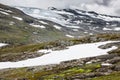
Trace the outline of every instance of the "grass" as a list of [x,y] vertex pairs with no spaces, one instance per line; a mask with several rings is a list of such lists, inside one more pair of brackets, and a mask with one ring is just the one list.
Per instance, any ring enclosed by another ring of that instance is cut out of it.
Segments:
[[[7,58],[5,59],[12,57],[14,57],[14,59],[22,56],[24,52],[25,53],[33,53],[41,49],[46,49],[56,47],[64,47],[73,45],[78,44],[89,43],[102,41],[113,40],[119,40],[119,38],[120,34],[100,34],[92,36],[88,36],[78,39],[64,39],[66,38],[54,41],[39,43],[35,44],[37,43],[29,44],[24,44],[24,45],[22,44],[9,46],[7,47],[0,48],[0,56],[1,56],[0,60],[4,59],[1,57]],[[109,53],[120,53],[120,49],[118,47],[118,49],[111,52]],[[29,39],[29,37],[26,37],[25,36],[24,41],[28,41],[26,40]],[[18,39],[18,43],[19,41],[20,40],[21,42],[21,39],[18,38],[19,40]],[[17,40],[14,40],[15,43],[15,41],[17,42]],[[33,37],[32,37],[33,39],[35,38]],[[49,35],[51,35],[50,33]]]
[[[51,24],[49,25],[43,25],[47,27],[46,29],[36,28],[29,25],[30,23],[34,23],[33,22],[41,25],[40,23],[35,20],[35,19],[31,17],[26,15],[20,11],[12,8],[8,8],[14,12],[9,14],[11,15],[4,16],[6,15],[0,14],[0,42],[3,43],[1,42],[7,43],[11,45],[16,45],[27,44],[32,43],[45,42],[55,40],[61,38],[65,37],[63,36],[65,35],[61,32],[57,30],[53,29],[52,25]],[[17,16],[23,18],[23,21],[20,21],[16,19],[12,18],[12,16]],[[6,10],[6,6],[2,6],[3,10],[5,8]],[[14,24],[12,25],[10,25],[10,22],[14,22]],[[0,5],[1,7],[1,3]]]
[[[85,37],[78,39],[63,39],[54,41],[41,43],[37,44],[25,45],[11,48],[6,48],[4,50],[8,50],[9,52],[9,49],[12,50],[10,49],[14,49],[15,53],[16,52],[31,51],[29,52],[34,51],[36,51],[40,49],[44,49],[44,48],[52,46],[51,47],[65,46],[69,46],[82,43],[82,44],[85,43],[92,43],[94,41],[94,42],[98,42],[102,40],[99,39],[105,40],[103,41],[112,40],[119,40],[120,36],[119,38],[120,35],[118,34],[111,34],[113,35],[109,34],[111,35],[107,34],[98,34],[100,35],[93,36]],[[95,37],[96,39],[96,40],[92,40],[92,37]],[[6,51],[2,51],[4,52]]]
[[47,70],[43,69],[39,70],[39,69],[34,71],[34,70],[29,71],[27,68],[22,68],[9,70],[4,72],[5,71],[1,72],[3,71],[0,72],[0,77],[2,77],[6,79],[10,79],[12,80],[16,78],[20,79],[25,78],[27,78],[29,80],[39,80],[37,79],[44,80],[51,80],[49,79],[54,80],[59,80],[64,79],[66,80],[66,77],[71,77],[77,74],[88,73],[92,72],[96,69],[100,68],[100,64],[88,64],[86,65],[81,67],[77,66],[77,67],[66,68],[62,68],[60,69],[59,67],[55,67],[51,70]]
[[[25,55],[21,53],[28,52],[26,53],[34,52],[41,49],[47,48],[51,48],[61,46],[68,46],[83,43],[89,43],[102,41],[113,40],[120,40],[120,34],[118,33],[113,33],[99,34],[91,36],[88,36],[78,39],[64,40],[60,41],[62,40],[55,41],[54,40],[62,38],[63,39],[65,35],[61,32],[52,28],[52,25],[46,25],[47,29],[33,28],[35,27],[30,26],[28,22],[33,22],[35,21],[31,18],[27,16],[23,15],[23,13],[22,13],[17,10],[15,11],[18,13],[11,13],[11,16],[6,16],[0,15],[0,43],[8,43],[9,45],[9,46],[1,48],[0,49],[0,59],[2,59],[2,56],[8,58],[16,58],[23,56],[21,55]],[[34,71],[34,70],[29,71],[28,68],[24,68],[14,69],[4,71],[0,71],[0,76],[1,78],[5,78],[7,80],[13,80],[17,78],[23,79],[21,78],[26,78],[29,80],[39,80],[37,79],[44,80],[61,80],[66,78],[67,77],[71,77],[77,74],[88,73],[94,72],[96,69],[101,68],[101,66],[98,62],[98,64],[88,64],[81,67],[80,66],[74,67],[64,68],[60,69],[59,67],[53,68],[53,70],[48,70],[42,69],[44,70],[38,70]],[[115,72],[107,76],[104,76],[91,79],[93,80],[120,80],[120,72]],[[17,20],[12,18],[12,15],[21,17],[25,20],[21,21]],[[120,48],[117,49],[117,50],[110,52],[113,53],[120,53]],[[9,21],[10,23],[12,21],[16,23],[13,25],[9,25]],[[49,41],[53,41],[54,42],[47,42]],[[39,43],[41,42],[46,42],[44,43]],[[36,33],[38,34],[33,34]]]

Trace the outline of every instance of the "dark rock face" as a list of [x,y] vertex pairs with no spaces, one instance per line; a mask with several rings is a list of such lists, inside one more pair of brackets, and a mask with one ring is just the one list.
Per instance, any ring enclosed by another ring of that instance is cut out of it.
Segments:
[[30,80],[26,78],[19,78],[21,79],[17,78],[19,79],[16,78],[15,80]]

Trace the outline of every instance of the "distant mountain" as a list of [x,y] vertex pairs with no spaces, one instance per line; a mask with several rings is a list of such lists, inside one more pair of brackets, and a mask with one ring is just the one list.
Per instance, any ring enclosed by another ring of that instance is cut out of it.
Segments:
[[[115,32],[119,32],[120,30],[120,17],[107,15],[101,14],[95,13],[97,12],[90,11],[86,11],[75,9],[59,9],[52,7],[51,7],[46,10],[41,9],[37,8],[25,7],[15,7],[21,10],[25,13],[35,18],[42,20],[47,20],[56,24],[57,25],[53,26],[55,28],[61,31],[67,33],[65,34],[69,34],[66,36],[72,37],[76,37],[84,35],[92,35],[98,33],[104,33]],[[49,24],[48,21],[47,23]]]
[[82,36],[88,35],[92,35],[102,33],[108,33],[112,32],[115,33],[119,33],[120,31],[120,17],[106,15],[95,13],[97,12],[89,12],[76,9],[59,9],[52,7],[46,10],[37,8],[27,7],[11,7],[4,5],[0,4],[0,43],[19,44],[37,43],[51,41],[66,38],[78,38]]

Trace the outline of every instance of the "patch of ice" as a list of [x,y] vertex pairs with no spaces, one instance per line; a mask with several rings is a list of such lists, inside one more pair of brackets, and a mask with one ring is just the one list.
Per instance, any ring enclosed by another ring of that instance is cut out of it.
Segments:
[[93,35],[93,33],[89,33],[89,35]]
[[114,29],[112,29],[108,28],[104,27],[103,30],[105,31],[109,31]]
[[99,15],[98,18],[102,19],[106,21],[120,21],[120,18],[118,18],[106,16]]
[[59,30],[61,30],[61,27],[56,25],[54,25],[54,29],[55,28]]
[[91,13],[86,12],[84,13],[80,11],[76,11],[80,14],[82,14],[87,15],[91,17],[101,19],[107,21],[120,21],[120,18],[118,17],[112,17],[99,14],[100,15],[95,15]]
[[73,31],[77,31],[76,32],[80,30],[76,29],[73,29]]
[[[59,11],[47,10],[39,9],[36,11],[33,10],[35,9],[31,9],[30,11],[26,8],[27,9],[21,8],[18,7],[18,9],[22,10],[22,11],[31,16],[39,19],[43,19],[48,20],[53,22],[58,23],[63,26],[68,26],[66,25],[71,23],[67,22],[69,21],[65,19],[62,15],[63,14],[67,14],[70,18],[70,15],[74,15],[68,12],[63,11]],[[29,11],[29,12],[28,13],[28,11]]]
[[2,11],[0,11],[0,13],[5,14],[3,15],[8,15],[10,14]]
[[53,51],[50,49],[46,50],[48,49],[43,49],[45,50],[39,50],[38,52],[47,54],[45,53],[51,53]]
[[40,12],[40,10],[38,9],[34,9],[33,12],[35,14],[39,14]]
[[115,27],[114,30],[116,31],[120,31],[120,27]]
[[112,30],[116,31],[120,31],[120,27],[110,28],[105,28],[107,27],[103,28],[103,30],[108,31],[112,31]]
[[11,10],[7,10],[0,8],[0,10],[2,10],[6,12],[12,13],[12,11]]
[[21,21],[24,20],[22,18],[15,16],[13,16],[13,18]]
[[44,29],[45,28],[47,28],[45,26],[41,25],[37,25],[32,23],[31,25],[30,23],[31,26]]
[[83,33],[87,33],[89,32],[85,32]]
[[2,47],[7,45],[9,44],[1,43],[0,42],[0,47]]
[[66,37],[74,38],[74,36],[67,34],[66,33]]
[[74,28],[79,29],[80,27],[79,26],[75,26],[71,25],[72,26],[65,26],[69,28]]
[[42,21],[38,21],[43,24],[47,24],[49,23]]
[[120,41],[107,41],[103,42],[92,43],[86,44],[80,44],[68,47],[68,49],[56,51],[51,51],[51,53],[44,55],[40,57],[26,60],[15,62],[0,62],[0,69],[13,68],[27,67],[34,66],[44,65],[53,64],[58,64],[63,61],[71,60],[76,59],[88,57],[98,56],[100,55],[109,54],[106,52],[113,50],[113,49],[117,49],[117,47],[112,47],[107,49],[103,49],[97,48],[101,45],[104,45],[108,43],[118,42]]

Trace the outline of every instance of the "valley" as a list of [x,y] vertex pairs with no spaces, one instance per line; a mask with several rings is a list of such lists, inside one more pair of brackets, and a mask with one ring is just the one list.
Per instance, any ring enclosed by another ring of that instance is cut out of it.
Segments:
[[73,8],[60,9],[54,7],[50,7],[47,9],[42,9],[30,7],[16,6],[11,6],[11,7],[6,5],[0,4],[0,80],[114,80],[112,79],[118,80],[120,79],[119,75],[120,71],[120,17],[101,14],[91,11],[85,11]]

